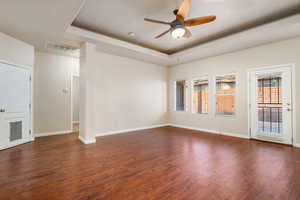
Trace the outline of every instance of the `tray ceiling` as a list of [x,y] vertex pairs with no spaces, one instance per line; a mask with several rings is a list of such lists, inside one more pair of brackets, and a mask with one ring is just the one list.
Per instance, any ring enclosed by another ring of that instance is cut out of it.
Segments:
[[[192,28],[193,37],[189,39],[184,39],[174,40],[169,33],[160,39],[153,39],[156,35],[168,29],[167,25],[154,24],[143,21],[144,17],[152,18],[167,21],[175,20],[172,11],[180,5],[181,1],[173,0],[125,0],[114,0],[108,1],[88,0],[80,11],[72,25],[78,27],[132,43],[168,54],[172,54],[211,41],[264,24],[284,18],[300,12],[300,0],[232,0],[192,0],[192,5],[189,18],[210,15],[216,15],[217,19],[215,22],[197,27]],[[130,32],[136,33],[134,37],[129,35]]]

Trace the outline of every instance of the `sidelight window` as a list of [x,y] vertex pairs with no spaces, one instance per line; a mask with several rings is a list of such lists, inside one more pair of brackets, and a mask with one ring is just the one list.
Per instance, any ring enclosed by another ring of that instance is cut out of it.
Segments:
[[187,98],[186,91],[186,82],[185,80],[175,81],[175,102],[176,105],[175,110],[178,111],[185,111],[186,109]]

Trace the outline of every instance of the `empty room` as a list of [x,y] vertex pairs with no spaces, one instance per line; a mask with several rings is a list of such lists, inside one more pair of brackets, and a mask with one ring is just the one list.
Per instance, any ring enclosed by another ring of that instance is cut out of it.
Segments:
[[9,0],[0,2],[0,200],[213,200],[300,200],[300,0],[72,0]]

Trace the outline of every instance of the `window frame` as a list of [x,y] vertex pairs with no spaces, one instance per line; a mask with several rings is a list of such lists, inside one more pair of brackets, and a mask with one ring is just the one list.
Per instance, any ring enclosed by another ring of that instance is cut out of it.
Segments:
[[184,101],[184,109],[182,110],[177,110],[177,82],[181,81],[185,81],[184,90],[184,99],[189,98],[188,90],[189,84],[189,83],[188,79],[183,78],[181,79],[177,79],[173,80],[173,93],[174,91],[173,100],[174,103],[173,107],[173,111],[176,112],[188,112],[189,100]]
[[[208,115],[209,115],[211,109],[211,105],[210,94],[211,83],[210,79],[208,75],[201,75],[203,76],[193,77],[195,78],[191,79],[190,84],[190,104],[191,108],[190,109],[192,114],[203,115],[207,116]],[[200,113],[195,111],[194,108],[194,82],[199,80],[207,80],[208,84],[208,90],[207,88],[208,94],[208,112],[206,113]]]
[[[213,104],[214,116],[219,117],[225,117],[236,118],[237,114],[237,98],[238,78],[237,73],[227,73],[223,74],[215,75],[213,81]],[[223,76],[234,76],[235,78],[235,93],[233,94],[217,94],[217,77],[221,77]],[[231,115],[227,114],[218,113],[217,110],[217,96],[233,96],[234,98],[234,105],[235,111],[234,109],[234,114]]]

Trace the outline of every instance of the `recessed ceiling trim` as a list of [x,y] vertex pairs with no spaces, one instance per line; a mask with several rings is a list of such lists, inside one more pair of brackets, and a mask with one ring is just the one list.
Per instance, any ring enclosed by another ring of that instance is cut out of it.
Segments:
[[162,63],[167,66],[172,66],[210,57],[224,54],[249,48],[274,42],[285,40],[291,38],[300,36],[300,29],[297,25],[300,19],[300,13],[287,18],[259,26],[231,35],[209,42],[202,44],[198,46],[169,55],[150,49],[133,44],[96,33],[83,29],[71,25],[67,32],[80,38],[80,40],[85,41],[103,43],[124,48],[147,55],[151,59],[160,58]]
[[135,51],[149,55],[168,61],[170,60],[170,56],[167,54],[163,53],[137,45],[127,42],[117,39],[106,36],[99,33],[97,33],[73,26],[71,26],[67,29],[67,33],[69,33],[80,37],[86,39],[91,40],[95,42],[101,42],[125,48],[131,50]]
[[[244,31],[221,38],[213,41],[202,44],[192,48],[175,53],[170,56],[173,63],[171,64],[180,64],[196,60],[219,55],[236,51],[257,46],[274,42],[280,41],[291,38],[300,36],[300,27],[298,30],[295,23],[300,20],[300,13],[292,16],[273,22],[252,28]],[[286,34],[283,32],[288,32],[291,34]],[[255,36],[259,36],[259,41]],[[275,36],[274,30],[277,30]],[[295,26],[291,25],[295,24]],[[277,28],[280,27],[280,29]]]
[[71,25],[72,23],[76,18],[79,14],[86,2],[86,0],[82,0],[82,1],[76,12],[70,17],[70,21],[69,21],[66,23],[64,31],[68,31],[67,30]]

